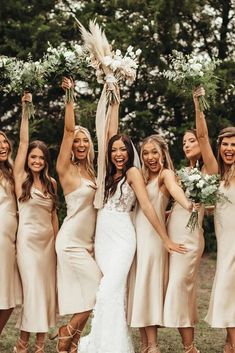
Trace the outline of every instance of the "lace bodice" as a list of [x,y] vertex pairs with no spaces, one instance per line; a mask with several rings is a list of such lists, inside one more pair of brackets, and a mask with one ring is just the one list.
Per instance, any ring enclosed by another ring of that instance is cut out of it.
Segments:
[[116,191],[114,195],[110,197],[104,206],[104,208],[112,211],[123,212],[130,212],[134,204],[136,199],[135,194],[131,187],[129,185],[127,181],[124,182],[124,185],[123,183],[123,179],[118,183]]

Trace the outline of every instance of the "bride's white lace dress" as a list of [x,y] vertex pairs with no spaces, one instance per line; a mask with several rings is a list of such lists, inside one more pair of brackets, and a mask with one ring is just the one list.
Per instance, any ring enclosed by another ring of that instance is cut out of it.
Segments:
[[95,252],[96,260],[103,274],[97,294],[95,307],[93,311],[93,316],[91,324],[91,331],[89,335],[82,338],[78,350],[79,353],[134,353],[131,338],[129,335],[126,319],[125,301],[127,276],[132,263],[136,247],[136,240],[135,231],[130,216],[130,211],[135,201],[135,193],[126,181],[122,186],[123,180],[121,180],[114,195],[110,197],[102,209],[98,211],[95,242]]

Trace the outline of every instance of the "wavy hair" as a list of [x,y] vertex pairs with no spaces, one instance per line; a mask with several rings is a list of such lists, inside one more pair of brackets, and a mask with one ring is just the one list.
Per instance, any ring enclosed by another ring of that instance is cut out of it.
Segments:
[[219,172],[221,176],[222,180],[224,180],[224,185],[228,187],[231,180],[231,178],[235,176],[235,166],[234,162],[226,171],[225,166],[225,164],[221,156],[220,151],[221,146],[222,142],[225,137],[235,137],[235,127],[234,127],[230,126],[232,127],[227,127],[221,130],[218,137],[217,142],[217,150],[218,148],[217,157],[217,161],[219,169]]
[[[95,175],[94,163],[94,159],[95,155],[94,150],[94,146],[92,141],[91,136],[88,130],[84,127],[80,126],[76,126],[75,128],[74,135],[74,139],[75,139],[78,132],[82,132],[88,139],[89,143],[89,147],[87,156],[86,161],[86,169],[88,173],[92,178],[93,179],[95,179],[96,173]],[[79,161],[75,156],[73,152],[72,152],[71,156],[71,160],[72,164],[77,165],[78,165]]]
[[6,135],[3,131],[0,131],[0,135],[3,136],[7,143],[8,143],[9,149],[7,160],[0,163],[0,185],[1,185],[5,188],[8,184],[10,187],[10,189],[13,193],[14,191],[14,186],[13,167],[13,162],[11,158],[12,146],[10,141]]
[[49,171],[50,167],[50,156],[49,151],[46,145],[43,141],[35,140],[30,143],[28,149],[24,168],[27,175],[25,180],[22,185],[22,193],[19,199],[20,202],[24,202],[30,199],[31,197],[31,190],[33,183],[33,175],[31,170],[28,165],[28,157],[29,155],[33,149],[38,148],[42,151],[44,158],[45,165],[44,167],[40,172],[40,180],[44,188],[44,193],[45,195],[49,194],[51,196],[53,203],[53,209],[57,208],[56,207],[57,202],[57,198],[53,184],[51,180],[51,176]]
[[174,166],[171,158],[169,152],[168,145],[164,138],[160,135],[158,134],[154,134],[150,136],[145,138],[142,142],[141,146],[140,155],[142,166],[142,172],[145,182],[147,183],[149,179],[149,170],[146,166],[144,162],[143,157],[144,146],[148,143],[153,143],[155,146],[160,156],[159,161],[159,163],[161,167],[159,172],[159,176],[163,169],[169,169],[174,171]]
[[[127,136],[120,134],[112,136],[108,143],[107,153],[106,168],[105,189],[104,198],[104,202],[107,202],[108,198],[113,195],[116,192],[117,186],[119,182],[123,177],[124,179],[121,185],[121,197],[122,195],[122,187],[125,182],[127,178],[126,174],[129,169],[134,166],[134,151],[133,146],[131,140]],[[112,162],[112,147],[114,142],[120,140],[124,143],[124,144],[127,150],[128,158],[127,162],[123,167],[121,176],[114,180],[114,176],[116,172],[116,168],[114,164]]]
[[[183,136],[185,136],[186,133],[192,133],[195,137],[197,140],[198,141],[197,133],[196,129],[189,129],[185,131]],[[197,161],[199,164],[199,169],[201,170],[203,166],[204,162],[203,161],[202,154],[199,159]]]

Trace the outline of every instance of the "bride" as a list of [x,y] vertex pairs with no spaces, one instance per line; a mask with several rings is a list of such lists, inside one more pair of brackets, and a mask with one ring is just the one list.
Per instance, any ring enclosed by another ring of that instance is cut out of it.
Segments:
[[[184,254],[186,250],[183,244],[175,244],[168,238],[165,227],[162,226],[149,200],[142,175],[134,165],[134,152],[132,142],[127,136],[111,134],[107,150],[107,163],[105,183],[104,202],[103,208],[98,211],[95,241],[95,255],[97,263],[100,268],[103,275],[100,284],[96,298],[96,304],[93,313],[93,318],[91,324],[91,331],[89,335],[82,338],[78,350],[79,353],[133,353],[134,351],[127,327],[125,307],[125,296],[127,276],[133,259],[136,247],[136,237],[130,214],[137,198],[142,208],[145,215],[162,239],[168,251],[176,251]],[[116,107],[117,113],[117,121],[118,119],[118,107]],[[113,129],[109,129],[110,134]]]

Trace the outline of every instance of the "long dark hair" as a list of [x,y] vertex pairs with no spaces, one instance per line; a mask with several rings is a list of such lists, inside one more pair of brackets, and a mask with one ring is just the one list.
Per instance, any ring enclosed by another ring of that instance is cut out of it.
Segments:
[[234,164],[229,167],[227,171],[225,168],[225,164],[222,158],[220,153],[220,149],[222,142],[225,137],[234,137],[235,135],[235,127],[230,126],[232,127],[227,127],[221,130],[218,137],[217,142],[218,151],[217,154],[217,159],[219,170],[222,180],[224,180],[225,187],[226,186],[228,186],[232,177],[235,175],[235,166]]
[[[124,179],[121,185],[121,196],[122,194],[122,187],[126,180],[126,174],[129,168],[130,169],[134,164],[134,151],[133,146],[131,141],[127,136],[120,134],[112,136],[112,137],[109,141],[107,151],[106,169],[105,188],[104,202],[106,202],[108,198],[114,194],[117,188],[117,186],[119,182],[123,177]],[[114,179],[113,175],[114,176],[116,172],[116,168],[114,164],[113,164],[111,160],[112,150],[113,143],[118,140],[121,140],[124,144],[127,150],[128,158],[127,162],[123,168],[122,170],[122,174],[118,178]]]
[[57,199],[55,191],[53,184],[51,180],[51,176],[49,171],[50,165],[50,156],[49,151],[46,145],[43,141],[35,140],[30,143],[28,149],[24,168],[27,175],[25,180],[22,185],[22,193],[19,199],[19,201],[23,202],[29,200],[31,197],[31,191],[30,193],[33,183],[33,176],[32,172],[28,166],[28,157],[30,153],[33,149],[38,148],[43,152],[44,158],[45,166],[40,172],[40,180],[42,184],[44,187],[44,194],[47,195],[49,194],[51,196],[53,203],[53,209],[55,209],[57,201]]
[[2,135],[5,139],[8,144],[9,148],[8,156],[7,160],[0,163],[0,184],[5,188],[8,183],[10,186],[11,191],[14,192],[14,186],[13,167],[13,163],[11,159],[12,146],[10,141],[6,135],[3,131],[0,131],[0,135]]
[[[189,129],[185,131],[184,134],[185,135],[186,133],[190,133],[194,135],[198,142],[197,132],[196,129]],[[204,164],[202,156],[202,154],[199,159],[197,161],[199,165],[200,166],[198,166],[200,170],[201,170]],[[193,166],[196,167],[196,166],[197,165]]]

